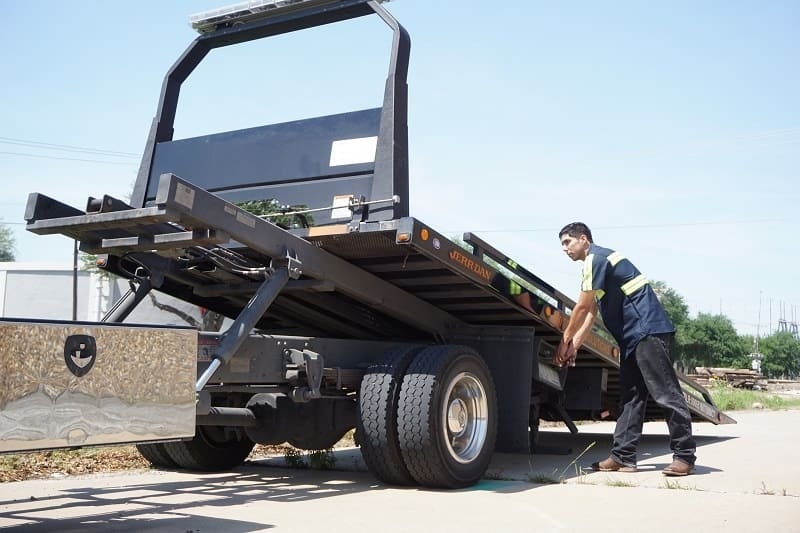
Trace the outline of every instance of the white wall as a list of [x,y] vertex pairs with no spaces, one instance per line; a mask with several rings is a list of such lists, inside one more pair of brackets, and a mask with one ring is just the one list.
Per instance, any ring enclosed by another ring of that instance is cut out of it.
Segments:
[[[73,271],[71,266],[6,262],[0,262],[0,317],[63,320],[72,320],[73,298]],[[113,303],[129,289],[127,280],[78,270],[77,321],[99,321]],[[159,310],[152,305],[148,296],[127,319],[126,323],[177,325],[190,325],[175,314]],[[159,303],[177,308],[200,321],[199,307],[163,294],[153,291]]]

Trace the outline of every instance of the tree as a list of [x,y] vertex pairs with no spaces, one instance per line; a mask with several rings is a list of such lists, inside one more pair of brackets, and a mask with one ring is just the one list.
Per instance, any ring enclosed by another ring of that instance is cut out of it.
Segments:
[[762,368],[762,373],[771,378],[794,378],[800,375],[800,342],[790,332],[784,331],[780,331],[762,339],[759,344],[759,349],[763,355]]
[[298,215],[284,214],[276,215],[279,213],[284,213],[296,211],[302,211],[308,209],[308,205],[281,206],[277,200],[272,199],[239,202],[235,204],[242,209],[260,217],[264,217],[271,222],[286,229],[292,228],[313,226],[314,222],[313,215],[308,213]]
[[0,262],[6,262],[15,261],[15,240],[11,228],[0,223]]
[[727,316],[699,313],[697,319],[687,321],[678,331],[678,338],[679,358],[686,367],[698,367],[696,366],[749,368],[749,350],[744,349],[742,341],[735,329],[731,320]]
[[740,335],[739,338],[740,348],[742,353],[747,355],[744,368],[747,368],[755,370],[752,366],[753,362],[750,356],[757,351],[757,348],[754,335],[746,334],[744,335]]
[[690,320],[689,315],[689,308],[683,297],[673,289],[667,286],[666,282],[660,281],[652,281],[651,285],[667,315],[675,327],[678,328]]

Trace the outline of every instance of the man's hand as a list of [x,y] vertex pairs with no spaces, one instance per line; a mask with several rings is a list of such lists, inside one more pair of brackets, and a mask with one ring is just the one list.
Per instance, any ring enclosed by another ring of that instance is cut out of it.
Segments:
[[563,337],[553,357],[553,362],[556,366],[561,367],[565,365],[571,366],[575,366],[575,363],[577,354],[577,350],[571,340],[565,343]]

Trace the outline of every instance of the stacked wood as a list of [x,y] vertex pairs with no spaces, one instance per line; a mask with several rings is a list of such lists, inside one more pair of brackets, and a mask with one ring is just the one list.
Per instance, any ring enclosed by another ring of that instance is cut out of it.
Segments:
[[764,388],[767,384],[766,378],[758,372],[750,369],[722,368],[697,367],[695,374],[688,375],[700,384],[705,386],[709,384],[713,381],[723,382],[733,387],[751,389],[756,388]]

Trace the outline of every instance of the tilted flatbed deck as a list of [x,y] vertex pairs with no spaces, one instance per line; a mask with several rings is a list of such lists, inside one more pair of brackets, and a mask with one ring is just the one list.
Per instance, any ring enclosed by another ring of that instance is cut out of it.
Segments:
[[[262,284],[250,275],[234,275],[210,263],[215,250],[226,250],[256,270],[291,257],[303,273],[287,284],[257,323],[258,328],[273,334],[370,340],[418,341],[427,337],[433,342],[464,326],[533,327],[536,336],[552,349],[557,344],[574,302],[474,235],[465,234],[467,250],[413,217],[363,224],[354,232],[344,225],[289,232],[175,176],[164,175],[154,207],[82,214],[43,196],[32,196],[28,229],[39,234],[60,233],[79,240],[87,253],[118,254],[108,269],[125,276],[138,266],[164,275],[160,291],[235,318]],[[619,395],[617,346],[594,332],[579,356],[575,369],[605,369],[605,403],[612,412]],[[715,408],[706,390],[682,375],[686,396],[695,419],[727,424],[734,420]],[[650,401],[648,419],[660,419],[659,409]],[[508,287],[515,283],[525,285],[519,294],[512,294]],[[550,352],[543,348],[538,356],[542,365]],[[49,218],[53,213],[73,216]],[[187,267],[191,257],[198,265]]]

